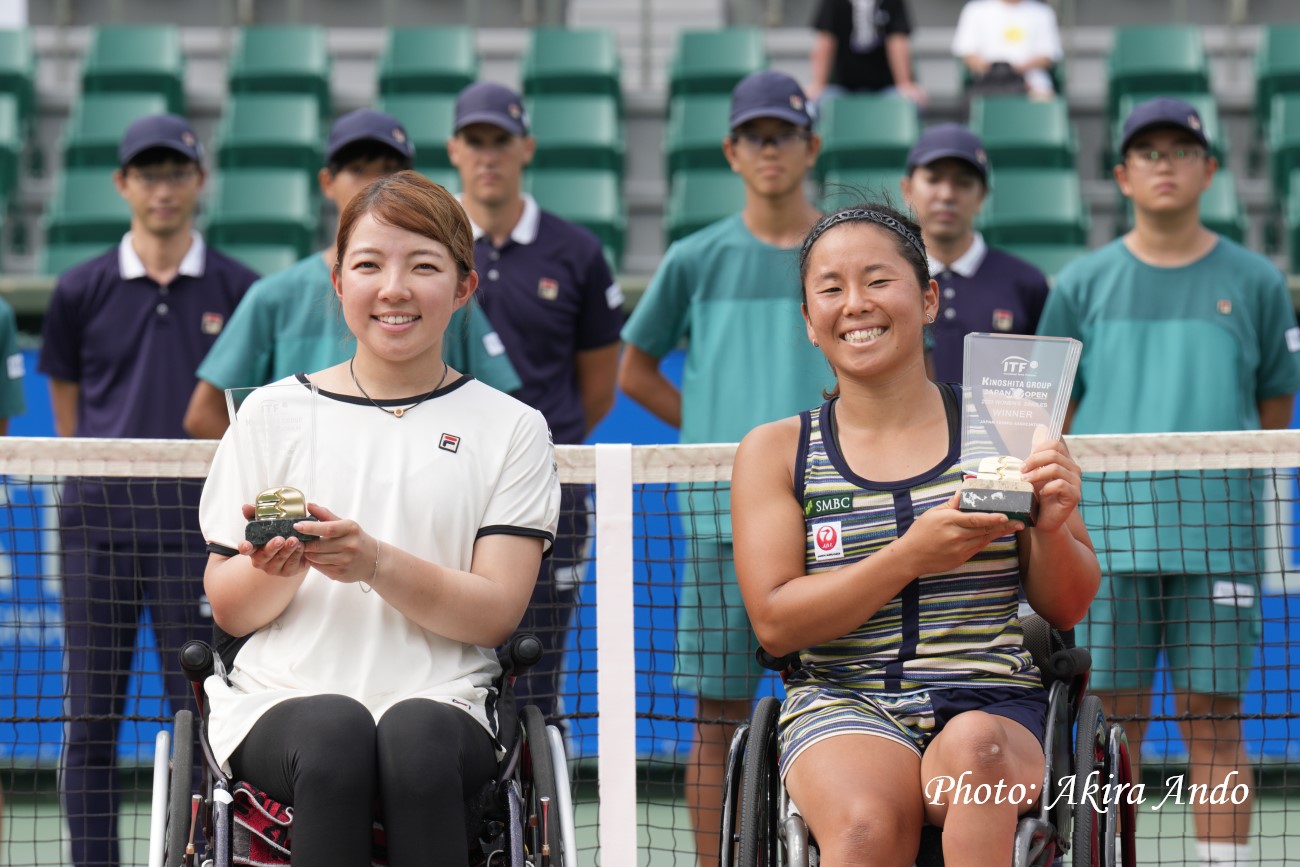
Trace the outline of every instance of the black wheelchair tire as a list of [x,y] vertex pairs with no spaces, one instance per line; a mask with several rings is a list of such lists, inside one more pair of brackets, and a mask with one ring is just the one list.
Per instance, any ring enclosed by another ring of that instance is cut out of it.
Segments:
[[528,773],[526,779],[524,805],[527,816],[537,816],[536,828],[528,832],[531,854],[540,858],[543,832],[541,798],[549,798],[548,820],[546,830],[550,853],[550,862],[553,867],[568,867],[569,855],[563,851],[561,830],[560,809],[554,770],[544,717],[537,707],[530,705],[523,708],[520,718],[523,731]]
[[743,760],[748,738],[749,723],[745,723],[738,727],[729,746],[727,761],[724,771],[724,798],[721,818],[719,867],[735,867],[739,839],[737,814],[740,802]]
[[[1071,799],[1075,806],[1072,847],[1072,867],[1102,867],[1104,859],[1104,814],[1093,809],[1091,803],[1097,796],[1084,798],[1090,776],[1095,772],[1103,772],[1108,763],[1104,712],[1100,698],[1094,695],[1085,695],[1079,706],[1075,745],[1075,790]],[[1098,779],[1096,785],[1104,785],[1108,780]]]
[[166,846],[164,867],[182,867],[189,836],[192,770],[193,766],[193,713],[189,710],[180,710],[175,714],[172,737],[172,753],[168,797],[168,807],[165,836]]
[[780,705],[777,699],[769,696],[759,700],[752,717],[744,755],[741,787],[739,856],[736,867],[777,867],[777,780],[776,725]]

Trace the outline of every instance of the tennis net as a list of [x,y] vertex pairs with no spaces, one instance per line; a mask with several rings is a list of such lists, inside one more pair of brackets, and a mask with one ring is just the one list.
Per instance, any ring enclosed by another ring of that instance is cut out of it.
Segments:
[[[87,769],[116,757],[117,774],[87,772],[83,790],[110,792],[81,804],[80,836],[101,847],[117,837],[123,864],[143,863],[153,737],[171,715],[166,674],[176,670],[175,658],[158,652],[193,615],[203,617],[202,599],[167,589],[194,587],[203,556],[191,513],[216,444],[201,442],[10,439],[0,441],[0,773],[7,800],[1,859],[12,865],[72,863],[73,840],[55,776],[69,731],[82,731]],[[684,792],[684,771],[699,722],[696,700],[673,675],[683,642],[713,647],[724,624],[716,598],[730,577],[728,480],[735,446],[625,446],[557,447],[561,480],[571,487],[569,523],[596,538],[567,540],[568,559],[553,566],[578,593],[560,673],[562,688],[557,713],[567,726],[578,805],[578,833],[582,864],[692,865],[696,845]],[[1247,761],[1257,772],[1251,831],[1252,863],[1279,864],[1300,860],[1300,816],[1293,770],[1300,761],[1300,713],[1290,685],[1300,652],[1300,630],[1289,606],[1300,585],[1300,534],[1296,519],[1300,432],[1071,437],[1072,451],[1088,475],[1084,517],[1109,527],[1093,536],[1103,563],[1119,573],[1208,575],[1222,605],[1243,608],[1247,593],[1257,593],[1261,614],[1257,649],[1249,661],[1222,666],[1245,684],[1239,711],[1201,715],[1242,725]],[[1178,730],[1187,709],[1176,706],[1167,674],[1155,680],[1155,701],[1139,715],[1150,723],[1143,750],[1150,806],[1163,802],[1167,780],[1186,772],[1188,750]],[[1166,801],[1163,810],[1145,810],[1139,825],[1141,863],[1196,863],[1191,806]],[[132,649],[109,665],[113,676],[88,688],[94,702],[70,705],[67,686],[84,673],[65,670],[65,641],[98,642],[104,634]],[[102,574],[118,595],[98,607],[77,602],[75,574]],[[141,607],[137,594],[165,596],[161,623],[116,635]],[[749,669],[727,657],[714,674],[745,693]],[[1189,615],[1188,644],[1219,645],[1211,626]],[[751,640],[742,633],[731,645],[736,660],[752,658]],[[683,586],[698,586],[693,615],[684,617]],[[757,693],[782,694],[777,678],[759,677]],[[81,550],[105,548],[113,555],[88,565]],[[1146,641],[1126,635],[1112,651]]]

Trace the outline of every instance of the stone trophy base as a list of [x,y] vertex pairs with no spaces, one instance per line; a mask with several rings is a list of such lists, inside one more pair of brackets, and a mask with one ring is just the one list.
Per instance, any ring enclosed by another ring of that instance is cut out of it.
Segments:
[[1038,508],[1032,485],[1019,480],[974,478],[965,480],[962,485],[959,510],[969,512],[1001,513],[1014,520],[1022,521],[1027,528],[1035,525]]
[[257,547],[261,547],[274,538],[279,537],[288,538],[295,537],[304,542],[317,541],[318,536],[305,534],[295,530],[293,525],[306,518],[284,519],[264,519],[250,521],[246,526],[246,540]]

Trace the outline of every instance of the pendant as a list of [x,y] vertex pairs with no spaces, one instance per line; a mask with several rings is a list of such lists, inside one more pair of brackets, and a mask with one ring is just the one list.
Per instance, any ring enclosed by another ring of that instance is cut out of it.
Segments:
[[398,408],[393,411],[394,416],[399,419],[403,417],[405,410],[404,408]]

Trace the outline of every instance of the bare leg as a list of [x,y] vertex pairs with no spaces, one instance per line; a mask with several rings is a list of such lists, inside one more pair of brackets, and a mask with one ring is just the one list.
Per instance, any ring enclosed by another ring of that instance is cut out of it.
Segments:
[[725,766],[730,740],[737,726],[721,720],[744,720],[750,716],[752,703],[749,699],[737,700],[717,700],[700,697],[697,701],[697,716],[703,720],[718,720],[696,724],[695,736],[686,770],[686,797],[694,828],[697,856],[700,867],[712,867],[718,863]]
[[920,781],[921,760],[913,750],[899,742],[870,735],[841,735],[814,743],[798,755],[786,776],[786,786],[820,847],[821,867],[867,867],[911,867],[918,851],[924,811]]
[[1244,784],[1247,793],[1243,802],[1210,803],[1208,796],[1191,799],[1197,839],[1204,842],[1245,844],[1248,840],[1253,810],[1254,774],[1244,752],[1240,721],[1236,719],[1205,719],[1211,715],[1236,715],[1240,709],[1237,698],[1178,691],[1175,696],[1179,713],[1187,713],[1195,718],[1180,722],[1180,728],[1188,748],[1190,785],[1204,786],[1207,792],[1226,780],[1229,795],[1237,784]]
[[1043,777],[1044,753],[1036,737],[1022,725],[1007,718],[979,711],[968,711],[955,716],[927,747],[922,763],[922,780],[929,786],[932,779],[964,781],[971,788],[955,791],[942,799],[926,798],[926,816],[932,823],[942,827],[944,860],[947,867],[1001,867],[1011,862],[1018,816],[1029,810],[1037,799],[1037,789]]

